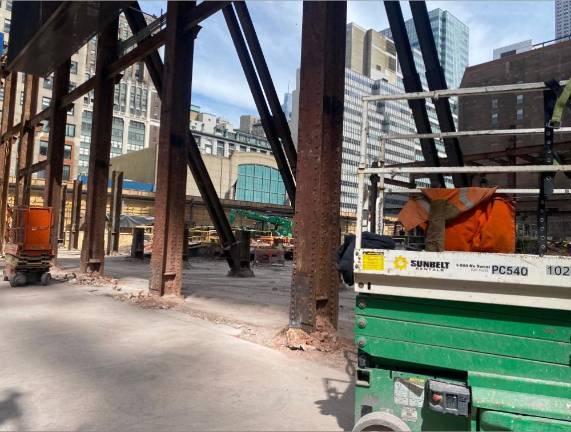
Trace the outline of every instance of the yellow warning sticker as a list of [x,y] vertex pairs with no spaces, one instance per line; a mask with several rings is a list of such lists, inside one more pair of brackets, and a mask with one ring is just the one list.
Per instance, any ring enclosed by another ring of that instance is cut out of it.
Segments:
[[384,270],[384,254],[377,252],[363,252],[363,264],[362,266],[363,270],[371,270],[375,271]]

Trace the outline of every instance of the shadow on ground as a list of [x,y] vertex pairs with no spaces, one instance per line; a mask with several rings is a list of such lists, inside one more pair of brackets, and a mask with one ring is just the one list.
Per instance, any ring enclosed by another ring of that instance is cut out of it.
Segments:
[[[355,353],[351,351],[345,351],[344,355],[346,362],[345,370],[351,381],[327,378],[322,379],[326,391],[327,399],[316,401],[315,403],[319,408],[322,415],[332,416],[336,417],[337,422],[340,428],[344,431],[352,431],[354,424],[354,419],[352,415],[347,415],[347,407],[354,407],[354,391],[355,361]],[[340,391],[338,387],[345,388],[345,391]]]
[[19,399],[23,396],[23,393],[13,389],[9,389],[4,392],[4,397],[0,401],[0,427],[6,427],[8,422],[13,430],[23,430],[23,411],[20,405]]

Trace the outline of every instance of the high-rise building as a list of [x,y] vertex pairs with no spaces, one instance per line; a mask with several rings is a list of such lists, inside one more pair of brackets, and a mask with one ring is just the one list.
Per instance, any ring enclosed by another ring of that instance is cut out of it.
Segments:
[[293,107],[293,97],[291,92],[286,92],[284,95],[284,100],[282,105],[282,109],[288,121],[291,120],[292,111]]
[[555,0],[555,39],[563,38],[571,36],[571,2],[568,0]]
[[[448,11],[438,8],[428,12],[439,58],[444,71],[448,87],[451,88],[457,88],[460,84],[465,70],[469,62],[469,27],[453,15]],[[405,23],[410,42],[413,48],[420,49],[420,45],[413,20],[409,19]],[[392,33],[390,29],[385,29],[380,33],[392,39]]]
[[493,50],[493,60],[497,60],[497,59],[516,54],[532,50],[533,48],[533,43],[531,39],[519,42],[505,46],[497,48]]
[[[143,62],[139,62],[125,70],[121,81],[115,85],[114,111],[112,127],[111,157],[152,146],[158,143],[160,114],[160,100]],[[76,100],[68,112],[64,156],[63,180],[68,180],[87,173],[91,139],[92,116],[94,96],[93,91],[81,98]],[[95,74],[97,39],[93,38],[76,52],[71,58],[70,77],[70,90],[81,84]],[[53,79],[53,74],[39,79],[38,110],[48,107],[51,102]],[[37,134],[34,150],[34,162],[44,159],[47,155],[49,122],[45,121],[43,130]],[[0,30],[3,30],[4,42],[8,42],[10,30],[12,1],[0,2]],[[20,120],[24,91],[24,74],[19,73],[18,77],[15,122]],[[119,21],[119,38],[123,45],[132,35],[126,20],[122,14]],[[14,150],[11,168],[15,167],[16,152]],[[39,178],[44,177],[44,171],[34,174]],[[0,103],[3,98],[3,89],[0,89]],[[153,17],[147,17],[151,22]]]
[[240,118],[240,125],[239,130],[240,130],[247,133],[252,133],[255,124],[259,122],[259,118],[253,115],[241,115]]
[[[341,212],[355,213],[357,209],[357,169],[360,157],[362,114],[363,106],[362,97],[375,94],[391,94],[404,93],[401,74],[396,66],[396,58],[393,41],[373,30],[366,30],[351,22],[347,27],[347,40],[343,126],[341,194]],[[405,100],[381,101],[368,104],[368,131],[367,154],[369,162],[380,158],[380,139],[386,135],[415,133],[416,129],[410,108]],[[387,140],[385,147],[385,157],[387,164],[405,163],[423,159],[419,140],[409,139],[405,140]],[[440,131],[434,107],[431,102],[427,100],[427,110],[433,133]],[[421,53],[414,48],[413,53],[416,65],[424,87],[427,88]],[[388,211],[395,208],[400,208],[407,198],[392,194],[386,201]],[[292,118],[292,129],[296,132],[299,106],[298,98],[294,98],[294,108]],[[438,139],[436,144],[440,156],[445,157],[443,145]],[[408,182],[407,177],[401,176],[394,179]],[[297,85],[299,89],[299,72]],[[374,43],[366,43],[367,39]]]

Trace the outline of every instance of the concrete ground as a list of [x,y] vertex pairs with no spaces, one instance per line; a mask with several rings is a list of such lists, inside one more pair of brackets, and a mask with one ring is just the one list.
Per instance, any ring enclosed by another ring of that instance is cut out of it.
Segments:
[[[204,320],[175,310],[145,309],[137,305],[116,300],[108,288],[57,282],[47,287],[33,286],[10,288],[7,282],[0,282],[0,430],[344,430],[351,429],[353,422],[353,389],[351,383],[351,363],[347,362],[344,368],[332,368],[278,351],[240,338],[240,327]],[[260,312],[249,318],[253,325],[285,325],[288,319],[282,320],[283,303],[287,297],[281,284],[276,283],[276,288],[251,288],[252,302],[240,297],[240,289],[233,290],[234,279],[223,278],[213,270],[219,263],[197,262],[184,272],[189,304],[199,303],[197,308],[228,309],[234,303],[236,320],[255,308]],[[140,286],[145,279],[145,264],[131,263],[125,258],[117,257],[107,261],[107,272],[118,278],[124,290]],[[198,286],[199,274],[212,275],[213,284]],[[257,280],[280,280],[271,269],[266,279],[259,270]],[[60,260],[64,266],[74,267],[74,254]],[[272,313],[277,314],[273,321],[268,318]]]
[[[292,261],[286,261],[286,266],[253,266],[255,275],[254,279],[228,278],[226,275],[228,268],[225,260],[212,260],[200,258],[192,258],[183,273],[183,292],[188,308],[200,312],[216,314],[225,319],[232,320],[277,331],[287,325],[289,318],[290,292],[292,268]],[[105,274],[118,279],[118,286],[126,289],[133,288],[147,288],[150,271],[148,258],[142,262],[125,256],[106,257],[105,266]],[[355,295],[354,289],[346,287],[340,291],[339,334],[352,340],[353,336]],[[77,271],[79,267],[79,252],[61,251],[58,263],[70,271]]]

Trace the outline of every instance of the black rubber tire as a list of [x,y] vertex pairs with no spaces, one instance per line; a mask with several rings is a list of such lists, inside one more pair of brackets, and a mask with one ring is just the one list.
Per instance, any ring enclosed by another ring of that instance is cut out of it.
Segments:
[[411,430],[407,424],[401,419],[392,414],[384,412],[372,412],[360,418],[354,427],[352,432],[363,432],[367,431],[376,432],[410,432]]
[[49,272],[48,272],[41,274],[40,281],[41,285],[45,286],[49,285],[49,284],[51,280],[51,276]]
[[17,274],[13,277],[15,286],[11,284],[11,285],[16,287],[18,286],[22,286],[26,285],[27,281],[27,279],[26,274],[22,273],[15,273]]

